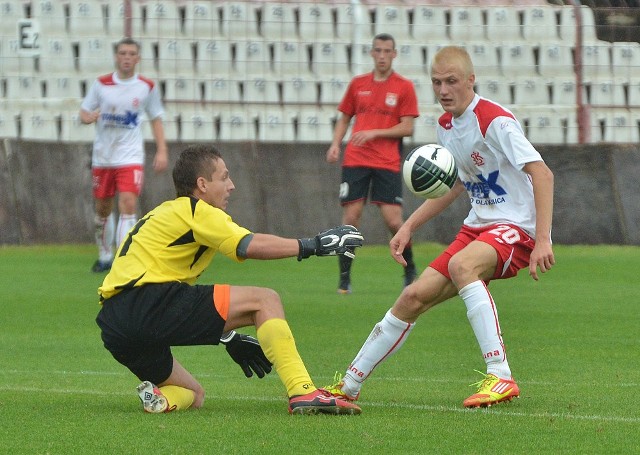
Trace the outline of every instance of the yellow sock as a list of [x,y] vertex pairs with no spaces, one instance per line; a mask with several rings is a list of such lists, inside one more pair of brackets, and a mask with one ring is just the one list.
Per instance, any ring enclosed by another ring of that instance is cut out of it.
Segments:
[[257,337],[266,356],[273,364],[278,375],[285,386],[289,397],[297,395],[304,395],[315,391],[316,389],[297,350],[293,336],[287,322],[283,319],[274,318],[266,321],[257,329]]
[[167,385],[158,388],[168,401],[168,411],[188,409],[192,404],[195,398],[195,394],[192,390],[174,385]]

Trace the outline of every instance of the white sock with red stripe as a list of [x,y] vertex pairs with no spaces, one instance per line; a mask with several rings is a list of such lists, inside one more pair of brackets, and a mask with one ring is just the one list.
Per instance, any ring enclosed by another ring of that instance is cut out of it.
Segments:
[[115,233],[115,224],[114,215],[110,214],[108,217],[104,218],[97,215],[95,217],[95,238],[99,253],[98,258],[101,263],[110,263],[113,259],[113,249]]
[[341,390],[351,397],[357,397],[363,382],[369,376],[376,366],[399,349],[404,343],[408,335],[415,324],[402,321],[393,315],[390,309],[381,321],[377,323],[355,358],[347,370],[343,379],[344,385]]
[[119,217],[116,234],[117,249],[126,237],[128,233],[135,225],[137,221],[137,216],[134,214],[121,214]]
[[471,283],[459,290],[459,294],[467,307],[467,315],[481,350],[487,366],[487,374],[492,374],[505,379],[511,379],[511,372],[508,363],[501,333],[496,306],[488,289],[483,281],[479,280]]

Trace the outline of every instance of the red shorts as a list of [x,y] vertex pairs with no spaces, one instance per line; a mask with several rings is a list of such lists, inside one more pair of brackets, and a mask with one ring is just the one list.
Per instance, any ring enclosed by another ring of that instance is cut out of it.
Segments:
[[144,178],[143,165],[131,165],[122,167],[110,168],[92,168],[93,186],[93,196],[97,199],[101,199],[113,197],[118,193],[129,192],[140,196]]
[[470,243],[475,240],[481,241],[490,245],[496,250],[498,257],[496,269],[492,279],[501,279],[515,277],[519,270],[529,266],[531,252],[535,245],[535,241],[520,228],[509,224],[498,224],[480,228],[474,228],[463,226],[454,240],[443,253],[432,262],[430,266],[445,276],[450,279],[448,264],[452,256],[463,249]]

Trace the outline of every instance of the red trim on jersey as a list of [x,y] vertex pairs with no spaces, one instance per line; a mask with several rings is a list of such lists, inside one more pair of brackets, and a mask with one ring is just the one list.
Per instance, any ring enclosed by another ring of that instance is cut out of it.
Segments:
[[99,77],[98,76],[98,80],[101,84],[106,85],[115,85],[115,82],[113,76],[113,72],[109,74],[103,75]]
[[155,84],[152,80],[144,76],[140,75],[138,75],[138,79],[146,83],[150,88],[152,90]]
[[480,99],[473,111],[477,118],[482,136],[486,137],[486,131],[493,120],[498,117],[508,117],[515,119],[513,115],[504,109],[504,108],[485,99]]
[[438,120],[439,123],[442,128],[447,129],[447,130],[452,128],[452,120],[453,116],[450,112],[445,112]]

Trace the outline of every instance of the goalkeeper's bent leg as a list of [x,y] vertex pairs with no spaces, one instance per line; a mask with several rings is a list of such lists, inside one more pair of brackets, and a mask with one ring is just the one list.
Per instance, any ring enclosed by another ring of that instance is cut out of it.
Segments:
[[184,410],[190,408],[195,399],[195,392],[187,388],[171,385],[159,387],[159,389],[167,400],[169,408],[174,408],[171,410]]
[[415,324],[402,321],[395,316],[388,310],[384,317],[380,322],[376,324],[369,336],[347,370],[343,380],[344,384],[341,389],[349,396],[357,397],[364,381],[381,362],[394,353],[403,345],[407,337]]
[[260,344],[268,360],[273,363],[276,371],[287,390],[288,396],[305,395],[316,390],[316,389],[297,350],[293,336],[286,320],[278,318],[267,319],[258,329],[256,333]]

